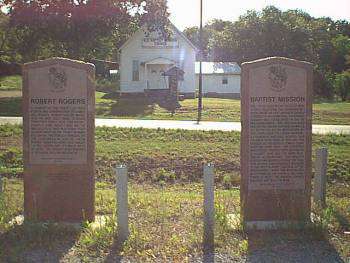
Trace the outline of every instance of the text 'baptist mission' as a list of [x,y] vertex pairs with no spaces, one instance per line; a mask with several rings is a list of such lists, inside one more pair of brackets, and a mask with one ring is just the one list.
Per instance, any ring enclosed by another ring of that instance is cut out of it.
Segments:
[[272,103],[277,102],[292,103],[296,103],[305,102],[305,97],[299,96],[290,96],[284,97],[266,96],[262,96],[260,97],[251,97],[250,100],[252,102],[261,102]]

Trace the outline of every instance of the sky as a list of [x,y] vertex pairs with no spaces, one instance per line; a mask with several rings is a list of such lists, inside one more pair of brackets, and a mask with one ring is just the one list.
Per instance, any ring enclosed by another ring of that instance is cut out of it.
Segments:
[[[232,21],[237,20],[239,16],[243,14],[248,10],[254,9],[259,11],[267,5],[273,5],[282,10],[283,11],[290,9],[300,9],[315,17],[330,17],[335,20],[342,19],[350,21],[350,0],[238,0],[203,0],[203,23],[215,18]],[[199,6],[200,0],[168,0],[168,4],[170,15],[170,20],[181,30],[191,26],[199,26]]]

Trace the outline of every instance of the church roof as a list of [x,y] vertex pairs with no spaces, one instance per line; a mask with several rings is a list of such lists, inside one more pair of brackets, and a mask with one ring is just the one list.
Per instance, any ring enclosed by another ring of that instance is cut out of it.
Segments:
[[[180,31],[170,20],[169,23],[170,26],[174,31],[177,34],[196,51],[198,51],[197,47],[187,38],[185,34]],[[118,49],[121,50],[129,44],[135,37],[139,32],[145,30],[146,25],[142,25],[130,38],[129,36],[128,40]]]
[[185,72],[180,68],[176,66],[174,66],[172,67],[162,74],[165,76],[175,76],[181,74],[179,75],[183,75]]
[[176,62],[172,60],[165,58],[161,57],[157,57],[159,58],[155,58],[141,63],[144,64],[159,64],[172,65],[176,64]]

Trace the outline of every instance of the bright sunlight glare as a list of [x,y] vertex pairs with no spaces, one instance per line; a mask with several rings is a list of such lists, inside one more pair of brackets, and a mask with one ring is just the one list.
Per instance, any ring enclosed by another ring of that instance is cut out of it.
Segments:
[[[246,0],[242,1],[228,0],[203,0],[203,17],[204,23],[215,18],[218,19],[233,21],[237,20],[239,16],[244,14],[248,10],[255,10],[259,11],[269,5],[273,5],[282,10],[283,11],[290,9],[300,9],[315,17],[330,17],[335,20],[341,19],[350,20],[350,0],[335,0],[331,1],[325,0]],[[168,4],[170,13],[170,19],[178,28],[182,30],[187,27],[194,26],[198,26],[199,22],[199,6],[200,0],[168,0]]]

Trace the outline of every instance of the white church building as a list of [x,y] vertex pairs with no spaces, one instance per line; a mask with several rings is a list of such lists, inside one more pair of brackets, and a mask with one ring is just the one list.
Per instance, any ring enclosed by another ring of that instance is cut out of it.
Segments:
[[[202,62],[202,89],[204,96],[211,97],[239,98],[240,98],[241,73],[241,69],[236,62]],[[196,87],[199,88],[199,62],[195,62],[196,83]]]
[[[119,50],[120,95],[130,95],[143,94],[148,90],[159,90],[168,89],[168,78],[162,75],[166,70],[173,66],[177,66],[185,72],[183,81],[179,81],[178,86],[179,93],[188,98],[194,98],[197,90],[196,71],[196,54],[198,50],[185,35],[170,23],[171,37],[165,43],[157,32],[149,32],[146,27],[142,27],[137,31],[123,44]],[[237,76],[240,78],[240,69],[238,65],[234,64],[235,72],[223,72],[219,70],[212,70],[217,67],[210,64],[203,63],[204,74],[203,77],[203,88],[204,94],[212,92],[239,93],[240,87],[240,81],[236,80]],[[210,80],[210,85],[206,80],[208,77],[216,80]],[[223,76],[227,76],[228,81],[222,80]],[[230,90],[231,85],[236,85]]]

